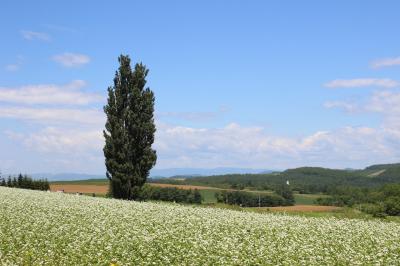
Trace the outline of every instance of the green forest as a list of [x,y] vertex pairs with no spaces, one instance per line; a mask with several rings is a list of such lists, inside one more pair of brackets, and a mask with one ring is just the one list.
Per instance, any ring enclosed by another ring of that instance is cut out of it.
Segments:
[[[400,170],[400,164],[384,164],[382,165],[375,165],[359,170],[350,169],[346,170],[321,168],[315,167],[304,167],[267,174],[238,174],[207,176],[189,177],[176,177],[157,179],[150,179],[149,182],[207,186],[234,190],[237,192],[230,192],[220,193],[217,197],[218,201],[233,204],[245,206],[275,206],[277,201],[283,206],[287,201],[279,202],[279,192],[284,186],[290,193],[309,194],[321,194],[320,198],[316,199],[315,204],[326,205],[356,207],[360,210],[375,216],[400,215]],[[246,190],[257,191],[275,191],[275,196],[263,196],[274,198],[272,199],[258,199],[258,196],[246,193]],[[262,204],[259,202],[265,202],[269,204]]]

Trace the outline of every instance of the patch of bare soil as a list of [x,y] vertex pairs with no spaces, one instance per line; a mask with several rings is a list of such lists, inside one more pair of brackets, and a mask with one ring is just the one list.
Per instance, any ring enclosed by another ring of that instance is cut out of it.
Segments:
[[54,192],[64,190],[65,193],[78,193],[76,192],[83,193],[91,193],[102,194],[106,194],[108,190],[108,186],[106,185],[88,185],[68,184],[67,185],[61,184],[51,184],[50,186],[50,190]]

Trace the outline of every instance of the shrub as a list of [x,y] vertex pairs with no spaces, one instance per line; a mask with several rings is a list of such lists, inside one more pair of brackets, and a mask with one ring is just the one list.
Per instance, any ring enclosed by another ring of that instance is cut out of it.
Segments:
[[139,194],[138,199],[143,201],[150,200],[168,201],[172,202],[183,203],[190,203],[201,204],[202,200],[201,194],[197,189],[193,190],[186,190],[168,187],[158,187],[146,185],[140,190]]
[[220,193],[216,193],[216,197],[218,202],[225,203],[232,205],[239,205],[245,207],[263,207],[284,206],[293,205],[293,202],[284,198],[281,196],[274,194],[260,194],[247,192],[235,191],[225,191]]
[[375,217],[383,217],[387,216],[386,212],[385,211],[385,206],[381,203],[371,204],[373,203],[367,203],[365,204],[361,204],[360,206],[360,210],[364,212],[372,215]]
[[400,197],[388,197],[384,202],[384,206],[385,210],[388,215],[399,216],[400,214]]

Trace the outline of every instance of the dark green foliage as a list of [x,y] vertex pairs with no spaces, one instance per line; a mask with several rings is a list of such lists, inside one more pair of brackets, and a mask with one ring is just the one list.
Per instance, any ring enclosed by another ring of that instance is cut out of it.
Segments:
[[376,216],[381,217],[387,215],[400,215],[400,184],[388,184],[379,188],[368,188],[346,187],[339,187],[331,190],[329,193],[331,197],[317,199],[317,203],[321,205],[348,206],[352,207],[360,205],[361,210]]
[[20,188],[24,187],[23,186],[23,178],[22,174],[19,174],[17,180],[17,186]]
[[216,193],[216,197],[218,202],[223,203],[234,205],[238,205],[244,207],[263,207],[284,206],[288,206],[293,205],[293,202],[285,199],[281,196],[273,194],[260,194],[247,192],[237,191],[224,191],[222,192]]
[[366,171],[374,171],[385,170],[394,168],[398,168],[400,167],[400,163],[396,163],[392,164],[385,164],[373,165],[369,166],[364,169]]
[[[236,174],[207,176],[193,177],[187,178],[183,181],[164,179],[153,180],[154,182],[178,184],[199,185],[210,186],[228,189],[241,189],[245,188],[255,190],[277,190],[279,186],[289,180],[291,189],[302,194],[327,193],[331,190],[337,187],[348,186],[352,187],[367,188],[379,187],[388,183],[400,183],[400,165],[395,164],[391,165],[379,165],[370,167],[363,170],[346,170],[330,169],[314,167],[303,167],[294,169],[290,169],[279,173],[261,174]],[[381,170],[386,170],[371,178],[370,174],[375,173]]]
[[278,185],[276,189],[275,188],[275,192],[283,198],[284,198],[288,206],[289,205],[294,205],[295,201],[295,200],[292,189],[291,189],[289,185],[285,184],[283,184],[279,186]]
[[194,203],[201,203],[202,201],[202,196],[199,191],[200,190],[195,189],[193,195],[194,199]]
[[370,203],[360,204],[360,210],[364,212],[372,215],[375,217],[386,217],[387,215],[385,208],[385,206],[381,203],[375,203],[377,204]]
[[158,187],[146,185],[139,191],[137,199],[142,200],[148,200],[167,201],[180,203],[201,204],[202,198],[198,190],[186,190],[168,187]]
[[130,64],[130,57],[121,55],[119,59],[120,66],[115,75],[114,82],[114,86],[108,88],[108,104],[103,108],[107,116],[107,120],[104,131],[105,143],[104,151],[106,167],[107,171],[106,175],[110,182],[110,195],[115,198],[128,199],[132,199],[137,197],[140,189],[146,181],[150,170],[155,165],[156,159],[156,152],[151,147],[154,141],[155,126],[153,115],[155,98],[153,92],[149,88],[145,88],[148,69],[141,63],[136,64],[132,72]]
[[4,179],[2,179],[1,184],[1,186],[13,187],[18,188],[28,189],[37,190],[41,190],[45,191],[50,189],[50,187],[49,182],[45,179],[41,179],[35,180],[30,177],[26,175],[19,174],[17,178],[15,177],[11,178],[11,176],[8,177],[7,181]]
[[384,201],[385,211],[388,215],[392,215],[395,216],[400,215],[400,197],[389,197]]

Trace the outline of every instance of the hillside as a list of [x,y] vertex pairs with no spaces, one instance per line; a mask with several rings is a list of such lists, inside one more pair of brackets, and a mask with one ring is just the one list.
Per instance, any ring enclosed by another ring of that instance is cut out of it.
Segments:
[[265,190],[272,189],[289,181],[293,189],[302,193],[326,193],[331,188],[339,186],[370,187],[376,187],[391,183],[396,183],[400,182],[400,164],[388,164],[384,165],[374,165],[361,170],[349,170],[333,169],[314,167],[304,167],[291,169],[281,172],[265,174],[234,174],[194,177],[176,180],[177,179],[150,180],[154,182],[159,182],[177,184],[199,185],[214,186],[222,188],[247,188]]
[[146,203],[33,191],[0,187],[0,261],[5,265],[109,265],[113,263],[120,265],[303,265],[396,265],[400,259],[400,224],[388,222],[325,218],[310,218],[271,214],[261,214],[218,209],[155,203]]

